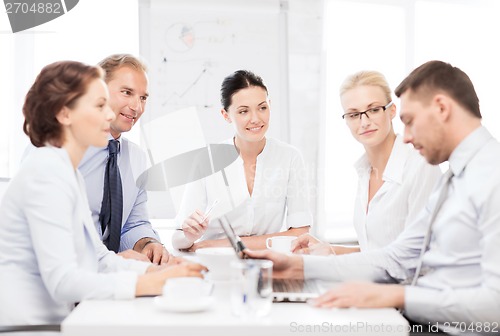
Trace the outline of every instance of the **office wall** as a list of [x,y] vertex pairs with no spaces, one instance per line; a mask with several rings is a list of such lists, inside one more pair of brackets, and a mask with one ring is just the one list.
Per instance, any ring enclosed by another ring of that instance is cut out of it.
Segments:
[[[319,150],[320,132],[324,129],[320,128],[320,114],[324,102],[322,70],[324,64],[323,53],[323,20],[324,0],[289,0],[288,5],[288,15],[287,19],[288,35],[289,106],[288,115],[290,131],[290,143],[298,148],[303,153],[310,189],[310,203],[316,225],[324,220],[318,211],[320,205],[317,191],[318,171],[320,157]],[[312,232],[316,232],[318,226],[314,226]]]

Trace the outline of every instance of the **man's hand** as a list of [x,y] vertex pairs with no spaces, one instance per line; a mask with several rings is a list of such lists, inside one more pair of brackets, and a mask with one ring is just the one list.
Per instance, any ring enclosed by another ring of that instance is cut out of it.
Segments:
[[170,256],[169,252],[167,251],[161,243],[154,241],[156,242],[152,242],[145,245],[141,252],[141,254],[145,255],[153,264],[167,264],[169,260]]
[[304,275],[303,270],[303,257],[296,255],[288,255],[270,250],[258,250],[254,251],[245,249],[244,254],[251,258],[258,259],[265,259],[273,261],[273,278],[287,278],[302,279]]
[[363,282],[352,282],[350,283],[345,283],[329,291],[317,298],[309,302],[314,306],[324,308],[329,308],[333,307],[342,308],[354,307],[361,308],[383,308],[387,307],[404,308],[404,286],[398,285],[388,285]]
[[155,239],[150,237],[147,237],[140,239],[136,242],[134,246],[134,250],[139,252],[143,255],[145,255],[148,260],[155,264],[167,264],[169,260],[170,256],[169,252],[165,249],[163,245]]
[[307,233],[300,236],[295,240],[292,243],[291,249],[293,253],[302,254],[320,255],[324,255],[335,254],[335,253],[329,244],[323,242],[311,235]]
[[117,253],[119,255],[126,259],[132,259],[141,261],[150,262],[150,261],[147,256],[144,255],[131,249]]

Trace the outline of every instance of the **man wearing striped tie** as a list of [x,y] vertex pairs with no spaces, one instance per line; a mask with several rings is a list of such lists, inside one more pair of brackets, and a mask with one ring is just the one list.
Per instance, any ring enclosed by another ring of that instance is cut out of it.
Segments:
[[147,194],[144,189],[136,186],[136,178],[145,170],[146,162],[146,155],[137,145],[122,137],[122,133],[130,131],[144,112],[148,94],[148,82],[145,65],[136,57],[126,54],[110,55],[98,64],[104,69],[110,97],[109,105],[116,114],[116,118],[111,124],[111,133],[109,137],[109,145],[104,148],[89,148],[79,167],[85,179],[89,204],[96,227],[104,243],[108,248],[128,258],[150,261],[156,264],[166,264],[171,258],[168,252],[161,243],[158,235],[152,227],[148,217],[147,206]]
[[[348,282],[327,292],[312,302],[317,307],[356,307],[371,308],[394,307],[403,310],[407,318],[423,325],[428,331],[435,332],[478,334],[499,333],[500,326],[500,144],[481,123],[479,101],[472,82],[462,70],[440,61],[430,61],[415,69],[398,87],[395,92],[401,99],[401,119],[405,126],[404,142],[411,143],[431,165],[449,162],[449,170],[437,184],[426,206],[414,222],[406,228],[392,244],[379,250],[336,256],[293,255],[289,257],[269,251],[247,251],[251,257],[272,259],[274,263],[275,276],[314,278],[336,281],[353,280],[368,280],[385,284],[365,282]],[[307,247],[318,242],[309,236],[300,243]]]

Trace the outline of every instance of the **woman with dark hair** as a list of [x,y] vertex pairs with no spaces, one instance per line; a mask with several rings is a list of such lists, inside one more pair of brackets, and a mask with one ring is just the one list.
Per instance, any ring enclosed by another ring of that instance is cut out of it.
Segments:
[[[308,191],[303,160],[297,149],[280,141],[266,137],[270,119],[270,104],[267,88],[260,77],[249,71],[239,70],[224,79],[221,89],[221,113],[226,122],[233,126],[235,134],[227,143],[234,145],[239,154],[235,162],[225,170],[226,177],[216,174],[207,178],[194,182],[187,187],[177,219],[180,229],[173,236],[173,244],[174,248],[195,250],[202,247],[229,246],[221,228],[217,220],[223,215],[229,219],[235,231],[249,248],[266,248],[266,238],[279,235],[297,236],[307,232],[312,222],[312,216],[309,210]],[[217,199],[219,203],[212,213],[212,220],[205,218],[204,209],[214,203]],[[231,190],[228,194],[224,177]],[[286,230],[281,232],[284,224]]]
[[110,125],[115,116],[108,105],[108,93],[101,68],[69,61],[50,64],[43,69],[28,92],[23,109],[25,120],[23,128],[36,148],[26,158],[18,173],[12,180],[2,200],[0,213],[0,325],[39,324],[60,323],[76,303],[86,299],[126,299],[144,295],[160,294],[166,278],[182,276],[201,276],[202,265],[184,264],[167,268],[133,260],[126,260],[107,250],[98,237],[89,209],[83,179],[77,168],[88,146],[103,146],[107,144]]

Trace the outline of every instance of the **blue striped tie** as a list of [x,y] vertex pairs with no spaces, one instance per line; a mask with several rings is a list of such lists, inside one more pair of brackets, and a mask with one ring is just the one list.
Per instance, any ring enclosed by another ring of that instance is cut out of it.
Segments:
[[107,227],[109,234],[104,243],[108,249],[118,253],[120,244],[122,222],[123,200],[122,187],[120,173],[117,160],[117,155],[119,151],[119,142],[116,140],[109,140],[108,147],[109,154],[105,172],[104,183],[103,198],[99,218],[101,225],[103,235]]

